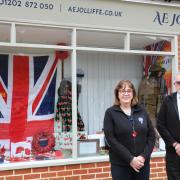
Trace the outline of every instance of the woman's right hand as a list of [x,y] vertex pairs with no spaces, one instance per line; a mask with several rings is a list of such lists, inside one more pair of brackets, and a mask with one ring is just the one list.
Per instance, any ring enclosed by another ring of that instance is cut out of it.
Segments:
[[143,167],[144,166],[144,162],[139,158],[138,157],[134,157],[130,163],[130,166],[137,172],[139,172],[139,169]]
[[176,152],[178,155],[179,157],[180,155],[180,143],[177,143],[174,148],[175,148]]

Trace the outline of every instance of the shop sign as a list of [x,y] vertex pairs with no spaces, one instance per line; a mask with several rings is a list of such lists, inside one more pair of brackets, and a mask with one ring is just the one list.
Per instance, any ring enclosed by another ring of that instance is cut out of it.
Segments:
[[61,25],[81,27],[96,27],[106,29],[115,29],[136,31],[157,32],[162,32],[180,34],[180,8],[178,7],[163,6],[152,4],[146,4],[129,2],[100,0],[0,0],[0,20],[7,21],[27,22],[45,24]]

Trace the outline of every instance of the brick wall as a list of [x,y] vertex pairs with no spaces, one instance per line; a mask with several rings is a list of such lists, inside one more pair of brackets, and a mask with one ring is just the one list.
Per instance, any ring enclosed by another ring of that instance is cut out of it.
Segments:
[[152,158],[151,161],[150,166],[151,164],[150,175],[150,179],[153,180],[167,180],[166,171],[165,165],[165,161],[164,158],[160,157],[155,157],[157,158]]
[[[88,179],[111,180],[110,169],[110,164],[107,162],[99,162],[101,163],[96,163],[78,164],[74,165],[58,166],[35,168],[24,169],[12,170],[0,171],[0,180],[27,180],[34,179],[39,180],[37,179],[50,180],[81,180]],[[164,158],[160,157],[156,158],[152,158],[151,163],[151,180],[166,180],[166,178],[165,163]]]

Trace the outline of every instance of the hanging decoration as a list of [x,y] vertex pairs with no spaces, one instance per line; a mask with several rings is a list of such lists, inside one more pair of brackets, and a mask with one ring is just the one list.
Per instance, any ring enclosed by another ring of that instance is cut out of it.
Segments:
[[[68,132],[72,130],[72,99],[71,86],[71,82],[67,80],[63,80],[60,85],[60,87],[58,91],[58,96],[59,96],[57,104],[57,108],[55,120],[58,121],[59,121],[61,116],[62,120],[62,132]],[[84,131],[84,124],[81,117],[79,112],[77,112],[77,123],[78,131]]]
[[[57,50],[56,53],[56,58],[62,60],[64,60],[68,58],[69,56],[69,52],[65,50]],[[62,46],[66,46],[66,43],[59,43],[56,45]]]
[[[69,52],[65,50],[59,50],[55,51],[56,60],[57,59],[61,60],[61,69],[62,73],[61,74],[63,80],[64,76],[64,60],[68,58],[69,56]],[[62,46],[66,46],[66,43],[61,43],[63,42],[59,43],[56,45]]]
[[4,155],[6,151],[5,147],[3,146],[4,147],[0,148],[0,163],[3,163],[4,162],[4,158],[5,156]]

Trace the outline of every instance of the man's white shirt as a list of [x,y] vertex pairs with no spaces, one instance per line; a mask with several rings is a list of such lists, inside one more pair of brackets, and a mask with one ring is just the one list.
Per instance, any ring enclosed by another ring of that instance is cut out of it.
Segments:
[[177,103],[178,109],[179,119],[180,121],[180,92],[177,92]]

